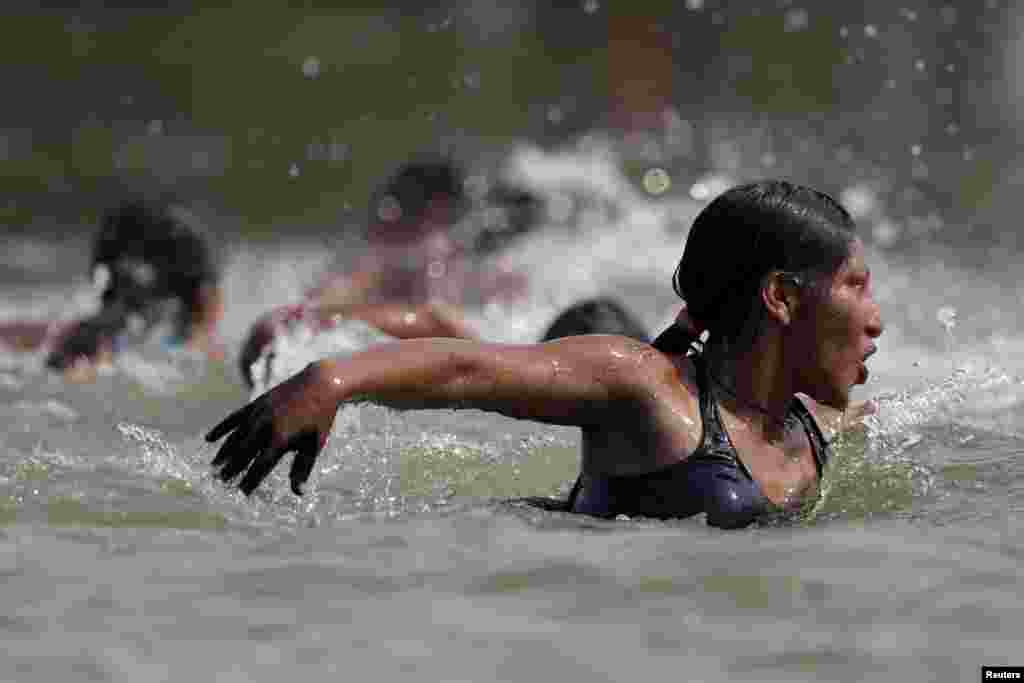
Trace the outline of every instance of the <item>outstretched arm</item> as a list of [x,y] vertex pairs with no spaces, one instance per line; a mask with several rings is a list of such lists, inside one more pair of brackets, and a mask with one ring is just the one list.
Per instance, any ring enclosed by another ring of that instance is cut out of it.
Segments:
[[299,492],[329,434],[338,406],[344,402],[368,401],[396,408],[474,408],[493,411],[512,417],[563,425],[596,426],[619,421],[626,415],[646,410],[645,400],[652,394],[652,382],[669,381],[675,370],[670,361],[647,345],[624,337],[595,335],[566,338],[538,345],[502,345],[450,339],[419,339],[381,345],[347,357],[318,361],[215,426],[206,437],[211,443],[230,433],[213,462],[226,482],[248,469],[239,486],[247,494],[254,490],[287,451],[297,452],[291,471],[292,490]]
[[7,348],[17,351],[46,351],[46,366],[63,373],[65,380],[77,382],[91,381],[95,378],[96,366],[109,361],[113,347],[113,339],[122,327],[119,319],[111,320],[97,313],[94,317],[72,322],[53,322],[31,321],[6,323],[0,324],[0,348]]
[[0,346],[17,351],[31,351],[37,349],[53,336],[55,327],[54,323],[39,321],[20,321],[0,323]]
[[242,347],[239,357],[240,372],[249,386],[253,386],[252,366],[277,335],[282,326],[293,320],[305,320],[314,326],[327,327],[335,317],[361,320],[387,335],[400,339],[435,337],[446,337],[466,339],[477,339],[476,332],[467,324],[453,307],[442,304],[421,304],[325,303],[316,300],[312,303],[280,307],[263,316],[252,327]]
[[592,335],[566,338],[542,344],[516,345],[484,343],[450,339],[411,340],[377,347],[347,358],[329,359],[313,364],[318,381],[336,402],[365,400],[400,409],[441,408],[474,408],[498,412],[508,416],[556,424],[583,426],[602,423],[617,404],[633,398],[648,346],[619,336]]
[[477,335],[453,306],[437,303],[415,305],[398,303],[348,303],[341,304],[315,306],[315,312],[324,325],[336,316],[364,321],[384,333],[397,339],[405,339],[435,337],[444,337],[464,339],[476,339]]

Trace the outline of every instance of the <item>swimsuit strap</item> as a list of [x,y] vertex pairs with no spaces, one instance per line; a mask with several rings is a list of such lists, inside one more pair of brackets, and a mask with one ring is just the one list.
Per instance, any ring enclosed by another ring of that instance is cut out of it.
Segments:
[[[700,445],[684,462],[701,460],[726,461],[742,471],[749,481],[755,481],[750,471],[739,456],[723,425],[717,404],[712,394],[710,374],[705,360],[699,355],[694,354],[691,358],[697,368],[696,379],[699,396],[699,404],[703,426],[703,431]],[[819,480],[829,459],[828,443],[812,415],[802,400],[794,397],[789,409],[797,418],[808,436],[816,466]],[[571,490],[565,505],[566,510],[573,510],[576,500],[583,488],[583,476],[580,472]]]
[[719,409],[712,392],[710,371],[706,362],[700,354],[694,354],[691,358],[697,370],[696,376],[699,398],[699,405],[703,427],[702,437],[700,446],[686,460],[727,460],[741,470],[749,480],[753,480],[752,474],[740,458],[724,427]]
[[[700,448],[691,456],[720,458],[724,456],[733,460],[737,466],[748,478],[753,479],[752,475],[738,454],[723,425],[717,403],[714,399],[711,390],[711,380],[707,363],[698,355],[694,355],[693,360],[698,369],[697,380],[700,397],[701,414],[704,425],[704,434]],[[794,397],[789,406],[788,413],[794,415],[800,422],[808,438],[820,480],[830,455],[828,444],[814,417],[801,399]]]
[[819,481],[823,475],[823,471],[829,460],[830,454],[829,445],[818,425],[816,420],[802,400],[795,398],[791,405],[791,410],[801,422],[810,442],[817,469]]

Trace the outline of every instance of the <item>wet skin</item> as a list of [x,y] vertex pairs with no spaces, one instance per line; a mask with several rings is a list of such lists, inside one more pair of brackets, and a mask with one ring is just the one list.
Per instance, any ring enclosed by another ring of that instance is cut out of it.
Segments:
[[[694,364],[683,355],[667,355],[642,342],[612,335],[586,335],[535,345],[506,345],[444,339],[409,340],[375,347],[345,358],[319,361],[227,418],[209,432],[206,440],[214,442],[229,434],[212,463],[226,482],[245,472],[238,486],[250,494],[288,451],[298,453],[291,471],[292,489],[298,494],[325,442],[340,403],[368,401],[401,409],[471,407],[552,424],[580,426],[583,432],[583,472],[590,474],[619,475],[651,472],[685,459],[698,446],[702,431]],[[803,297],[781,309],[782,291],[773,293],[769,327],[748,359],[751,368],[766,368],[769,394],[783,386],[787,403],[798,392],[809,394],[807,404],[826,433],[844,426],[842,410],[847,408],[850,388],[865,378],[862,367],[883,327],[871,295],[861,246],[855,242],[849,259],[832,278],[826,298]],[[801,430],[773,434],[768,423],[755,419],[742,403],[721,403],[726,427],[745,462],[771,502],[784,505],[797,493],[810,490],[817,481],[810,445]],[[757,400],[758,376],[745,383]],[[863,409],[860,405],[850,419],[856,419]]]
[[826,297],[812,303],[809,311],[792,324],[792,335],[794,354],[807,360],[800,366],[799,379],[801,391],[839,410],[845,409],[852,384],[864,384],[868,377],[865,360],[876,351],[875,341],[884,331],[879,305],[874,299],[871,287],[871,272],[865,260],[864,247],[858,239],[852,243],[849,258],[834,276]]

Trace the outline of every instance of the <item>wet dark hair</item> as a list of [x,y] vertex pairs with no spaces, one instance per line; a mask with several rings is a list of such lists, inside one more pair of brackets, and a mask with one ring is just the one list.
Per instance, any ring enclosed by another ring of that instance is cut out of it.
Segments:
[[442,158],[409,162],[398,169],[374,194],[370,203],[370,225],[380,220],[380,212],[386,201],[396,202],[401,212],[401,217],[417,217],[422,215],[433,198],[439,195],[450,199],[457,208],[462,207],[467,200],[465,188],[465,172],[458,164],[448,159]]
[[615,334],[634,338],[645,342],[649,341],[649,336],[643,325],[619,302],[609,297],[597,297],[575,303],[556,317],[540,340],[547,341],[563,337],[587,334]]
[[197,306],[200,286],[217,282],[219,275],[217,259],[209,236],[196,217],[181,204],[170,200],[129,199],[107,210],[102,217],[100,229],[94,241],[91,268],[93,272],[101,265],[109,270],[110,277],[102,296],[104,308],[119,307],[148,318],[154,313],[154,304],[171,299],[180,300],[187,311]]
[[[755,338],[763,309],[755,303],[765,276],[774,271],[783,271],[803,290],[815,291],[846,262],[855,236],[855,225],[848,212],[828,194],[780,180],[770,180],[735,187],[720,195],[701,211],[695,220],[688,236],[682,257],[673,275],[673,289],[686,302],[689,315],[709,332],[709,343],[721,343],[734,350]],[[654,346],[668,352],[682,352],[695,341],[692,332],[673,325],[657,339]]]

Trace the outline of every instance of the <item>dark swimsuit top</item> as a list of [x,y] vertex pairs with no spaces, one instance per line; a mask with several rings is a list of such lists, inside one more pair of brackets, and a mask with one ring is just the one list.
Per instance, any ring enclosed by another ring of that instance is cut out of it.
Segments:
[[[728,437],[710,387],[710,375],[701,357],[695,356],[703,434],[701,445],[684,460],[668,467],[640,475],[602,476],[581,475],[572,489],[567,505],[572,512],[611,518],[620,514],[660,518],[683,518],[705,511],[709,525],[725,528],[737,528],[745,526],[770,509],[771,503],[763,494]],[[789,411],[801,422],[809,439],[820,480],[829,456],[828,444],[811,414],[801,400],[794,398]]]

